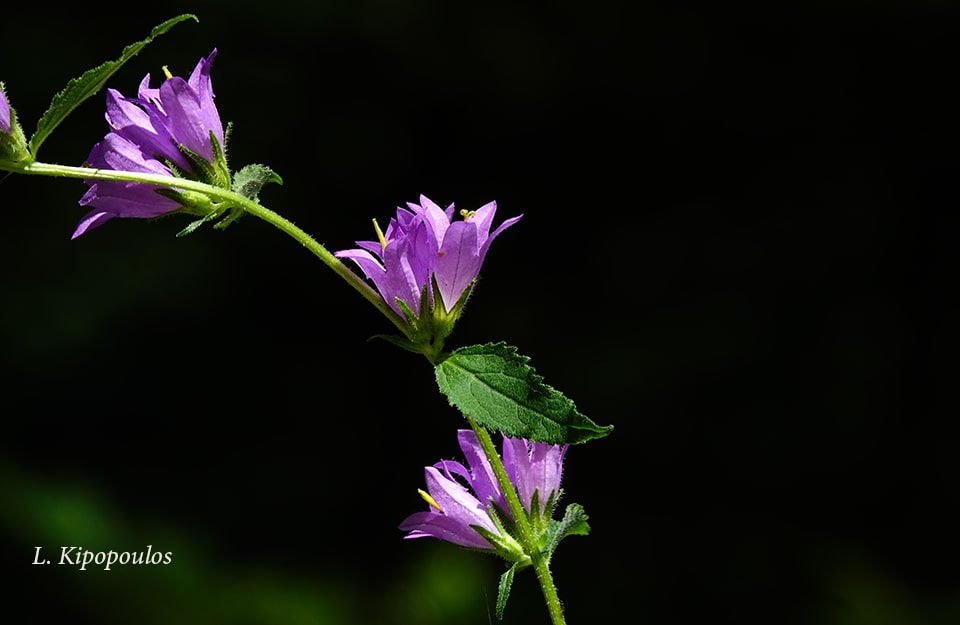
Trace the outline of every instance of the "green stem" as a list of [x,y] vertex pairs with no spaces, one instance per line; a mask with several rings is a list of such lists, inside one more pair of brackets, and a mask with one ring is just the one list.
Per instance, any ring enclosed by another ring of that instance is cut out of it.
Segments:
[[477,423],[468,415],[464,415],[475,434],[490,464],[501,490],[504,494],[506,502],[512,516],[516,523],[519,536],[517,537],[526,554],[531,558],[531,562],[540,584],[553,625],[566,625],[563,610],[549,567],[549,560],[543,556],[525,510],[514,485],[510,481],[502,462],[488,431]]
[[560,600],[549,568],[549,564],[547,560],[543,558],[535,558],[533,564],[534,570],[540,583],[549,614],[554,625],[564,625],[566,623],[562,604]]
[[37,162],[33,162],[19,169],[19,173],[90,180],[124,181],[146,183],[198,192],[231,205],[239,206],[246,212],[263,220],[289,235],[309,250],[349,284],[394,324],[404,335],[408,335],[409,329],[407,324],[396,312],[392,310],[378,293],[327,249],[307,233],[285,218],[254,201],[233,191],[182,178],[154,174],[67,166]]

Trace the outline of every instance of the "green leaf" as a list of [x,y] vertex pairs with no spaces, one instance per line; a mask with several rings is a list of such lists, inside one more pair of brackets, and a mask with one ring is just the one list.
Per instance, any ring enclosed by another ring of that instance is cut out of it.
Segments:
[[59,124],[84,101],[99,91],[113,74],[124,64],[139,52],[156,37],[166,32],[178,23],[190,19],[200,21],[193,14],[183,14],[154,27],[147,38],[124,48],[120,57],[115,61],[108,62],[87,71],[82,76],[70,80],[65,88],[53,98],[50,106],[40,119],[37,128],[29,142],[31,152],[36,156],[39,147]]
[[588,535],[590,530],[587,517],[582,506],[576,503],[572,503],[567,506],[563,519],[559,521],[551,520],[549,530],[549,537],[547,545],[544,550],[547,553],[552,555],[561,541],[566,537],[572,535]]
[[507,600],[508,600],[514,577],[519,564],[513,564],[508,570],[504,572],[500,579],[498,590],[498,594],[496,606],[496,614],[498,620],[502,620]]
[[233,191],[253,201],[258,201],[258,195],[263,186],[269,183],[274,183],[282,185],[283,182],[280,176],[267,166],[256,164],[252,164],[244,167],[235,173],[233,183]]
[[541,378],[528,363],[529,358],[517,354],[516,348],[500,342],[457,349],[436,366],[436,378],[441,391],[446,394],[451,404],[488,429],[503,432],[508,436],[555,444],[583,442],[608,435],[614,426],[599,426],[576,410],[575,403],[553,388],[543,383]]

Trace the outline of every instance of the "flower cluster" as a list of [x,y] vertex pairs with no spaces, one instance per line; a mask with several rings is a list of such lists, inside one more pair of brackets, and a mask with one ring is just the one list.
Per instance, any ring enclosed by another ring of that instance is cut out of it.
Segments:
[[[230,177],[225,158],[225,133],[214,99],[210,71],[217,52],[215,48],[208,57],[200,60],[188,79],[166,73],[167,77],[158,88],[149,88],[150,74],[146,75],[140,84],[137,98],[127,98],[114,89],[108,89],[106,118],[111,130],[90,152],[87,161],[88,167],[169,176],[182,176],[224,188],[230,188]],[[155,186],[136,182],[88,180],[89,189],[79,203],[94,208],[84,216],[73,234],[73,239],[114,217],[150,218],[182,209],[199,214],[208,212],[202,203],[191,205],[187,195],[174,192],[158,193]]]
[[[514,562],[526,558],[522,550],[506,528],[512,520],[502,491],[496,479],[492,468],[474,432],[470,430],[458,430],[458,442],[467,462],[467,466],[455,461],[442,461],[425,469],[427,491],[419,491],[429,505],[428,511],[415,513],[403,521],[399,529],[408,532],[406,538],[434,537],[464,547],[495,552]],[[550,519],[559,496],[563,461],[568,445],[554,445],[503,436],[502,457],[504,468],[534,526],[544,528],[543,519]]]
[[461,219],[455,219],[455,209],[453,203],[444,209],[422,194],[419,204],[408,203],[406,208],[398,207],[396,217],[391,219],[385,233],[376,226],[379,241],[356,241],[359,248],[339,251],[335,256],[352,260],[372,282],[387,304],[424,334],[423,341],[442,340],[450,331],[472,289],[490,245],[501,232],[521,219],[522,215],[507,219],[491,232],[497,202],[491,202],[474,211],[460,210]]
[[401,312],[399,301],[419,316],[424,312],[420,308],[422,292],[427,289],[430,305],[435,306],[433,290],[429,288],[431,279],[435,276],[444,309],[451,311],[477,276],[490,244],[504,230],[523,216],[514,217],[504,222],[490,234],[497,203],[491,202],[474,211],[461,211],[462,220],[454,220],[454,204],[442,209],[427,197],[421,195],[419,204],[407,203],[407,209],[398,206],[396,217],[391,220],[385,233],[380,234],[378,241],[356,241],[360,248],[336,252],[337,257],[352,259],[374,284],[387,303],[397,312]]

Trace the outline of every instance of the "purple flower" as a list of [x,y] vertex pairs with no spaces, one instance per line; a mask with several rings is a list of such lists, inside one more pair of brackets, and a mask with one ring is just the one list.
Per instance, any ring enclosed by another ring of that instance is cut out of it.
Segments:
[[[201,59],[188,79],[170,75],[155,89],[149,87],[150,75],[146,74],[139,87],[137,98],[127,98],[114,89],[108,89],[106,118],[111,130],[101,142],[94,146],[87,160],[88,167],[173,176],[183,176],[229,189],[230,178],[224,155],[225,133],[215,104],[210,75],[212,63],[217,53],[215,48],[206,59]],[[81,205],[94,208],[81,219],[72,239],[114,217],[149,218],[185,208],[182,203],[156,192],[157,187],[148,184],[117,181],[88,180],[89,189],[80,201]]]
[[507,475],[517,490],[520,499],[528,514],[535,514],[531,507],[536,492],[539,509],[535,513],[544,517],[552,512],[552,508],[559,496],[563,461],[568,445],[555,445],[539,442],[530,442],[525,439],[509,438],[504,436],[502,458]]
[[[72,236],[74,238],[114,217],[143,218],[155,217],[182,208],[179,202],[156,193],[156,187],[140,183],[117,181],[94,181],[79,202],[81,206],[92,206],[97,207],[82,218]],[[172,175],[167,167],[155,159],[147,158],[137,145],[119,134],[110,133],[102,141],[95,145],[87,159],[87,165],[92,168],[118,170],[165,175]]]
[[339,251],[336,256],[353,260],[377,289],[386,302],[398,313],[402,313],[397,298],[419,317],[425,313],[420,309],[421,295],[426,287],[431,307],[436,305],[430,280],[436,280],[444,311],[451,312],[477,277],[490,244],[505,229],[519,220],[522,215],[505,220],[498,228],[490,232],[496,210],[496,202],[491,202],[474,211],[461,211],[462,220],[454,220],[454,204],[443,209],[421,194],[419,204],[407,203],[407,208],[398,207],[396,217],[392,219],[379,241],[356,241],[359,248]]
[[[502,492],[474,431],[458,430],[458,441],[469,466],[453,461],[442,461],[425,469],[427,492],[422,494],[429,504],[428,511],[415,513],[403,521],[399,529],[409,532],[404,538],[434,537],[465,547],[510,554],[516,542],[504,530],[500,519],[511,519]],[[540,518],[550,515],[558,498],[563,459],[568,445],[552,445],[504,436],[502,458],[506,472],[528,514]],[[536,491],[539,504],[537,512],[531,514],[532,502]]]

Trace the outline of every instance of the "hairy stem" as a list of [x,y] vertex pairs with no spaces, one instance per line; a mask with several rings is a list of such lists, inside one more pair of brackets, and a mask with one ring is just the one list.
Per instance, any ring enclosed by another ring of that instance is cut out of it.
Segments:
[[518,539],[525,552],[530,558],[541,587],[553,625],[566,625],[563,610],[549,567],[549,561],[542,554],[524,508],[515,487],[510,481],[503,464],[488,431],[477,423],[468,415],[464,415],[476,435],[493,470],[501,490],[504,494],[509,510],[515,521],[520,535]]
[[182,178],[145,173],[67,166],[37,162],[33,162],[20,169],[19,173],[91,180],[138,182],[199,192],[213,199],[240,207],[247,213],[263,220],[289,235],[309,250],[383,314],[405,335],[409,332],[407,324],[396,312],[391,309],[375,290],[321,244],[310,235],[282,216],[254,201],[233,191]]

